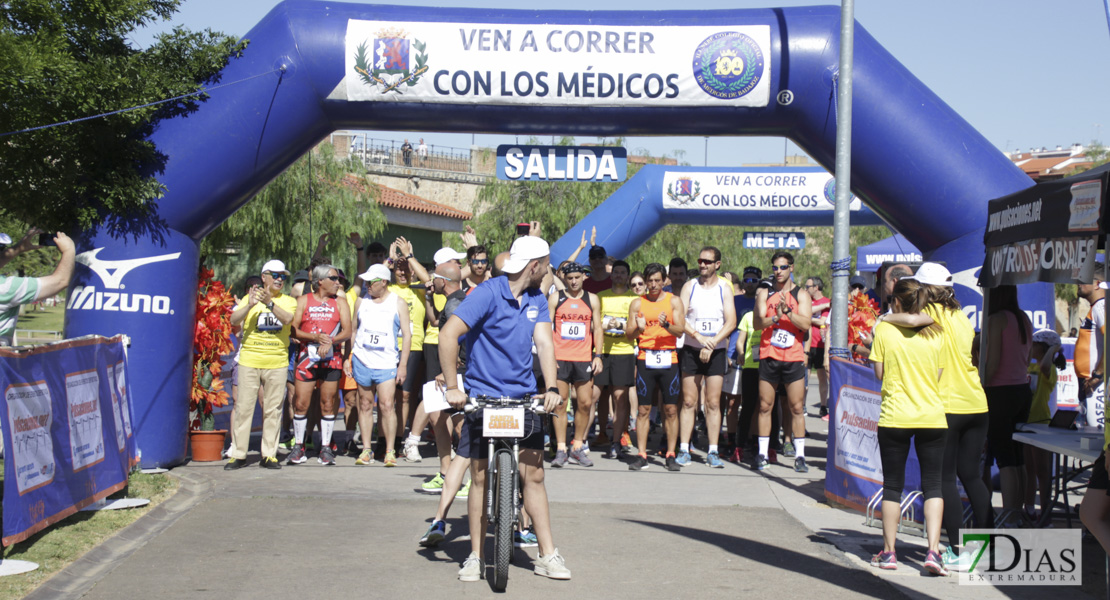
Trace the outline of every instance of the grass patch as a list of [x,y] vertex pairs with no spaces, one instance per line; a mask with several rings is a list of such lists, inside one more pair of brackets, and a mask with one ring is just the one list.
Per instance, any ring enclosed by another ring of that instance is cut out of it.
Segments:
[[[17,329],[26,330],[52,331],[59,332],[63,331],[65,311],[65,306],[62,302],[52,307],[45,307],[45,311],[35,311],[28,305],[23,308],[17,322]],[[21,344],[23,338],[28,336],[21,335]]]
[[128,497],[147,498],[152,502],[141,508],[92,512],[79,512],[48,528],[25,541],[4,549],[2,558],[31,561],[40,564],[39,569],[28,573],[0,578],[0,600],[11,600],[23,597],[43,582],[100,543],[151,510],[155,506],[173,495],[178,486],[178,481],[166,474],[145,474],[137,472],[130,475],[128,488],[112,495],[112,499]]

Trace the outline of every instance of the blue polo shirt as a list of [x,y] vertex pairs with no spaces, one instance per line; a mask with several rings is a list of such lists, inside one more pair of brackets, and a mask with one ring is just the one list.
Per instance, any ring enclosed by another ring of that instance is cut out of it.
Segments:
[[493,278],[474,288],[453,314],[459,318],[470,328],[464,340],[469,356],[464,382],[468,395],[523,397],[535,393],[536,384],[532,369],[532,341],[536,323],[550,323],[550,319],[547,300],[538,289],[525,289],[519,303],[513,296],[506,277]]

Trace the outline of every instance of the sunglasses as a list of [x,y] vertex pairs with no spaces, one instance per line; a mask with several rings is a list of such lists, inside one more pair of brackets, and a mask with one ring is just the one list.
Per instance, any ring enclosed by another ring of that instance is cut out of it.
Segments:
[[329,276],[326,278],[334,282],[339,282],[341,279],[338,275],[336,276]]
[[863,290],[864,288],[864,286],[862,285],[856,284],[851,286],[851,289],[856,290]]
[[289,276],[283,273],[278,273],[268,272],[264,275],[268,275],[272,278],[276,280],[283,280],[281,281],[287,280]]
[[644,286],[647,284],[644,282],[632,282],[631,284],[633,287]]
[[743,283],[748,284],[758,283],[760,279],[751,278],[747,278],[743,280]]
[[707,265],[713,264],[719,261],[714,260],[700,259],[700,258],[697,260],[698,264]]
[[489,259],[471,259],[469,262],[474,265],[485,265],[489,263]]
[[778,266],[772,265],[771,267],[772,271],[784,271],[789,269],[792,268],[792,265],[786,265]]
[[442,279],[446,281],[451,281],[451,279],[445,276],[435,273],[433,274],[433,279]]

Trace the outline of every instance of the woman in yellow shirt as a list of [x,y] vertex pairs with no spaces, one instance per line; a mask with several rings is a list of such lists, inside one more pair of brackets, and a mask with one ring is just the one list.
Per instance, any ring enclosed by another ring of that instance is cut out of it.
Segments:
[[[900,517],[900,505],[905,476],[905,465],[912,439],[920,465],[922,490],[925,498],[925,519],[928,547],[925,563],[926,572],[936,575],[947,575],[939,550],[939,541],[943,509],[941,482],[947,427],[944,404],[941,398],[939,382],[945,363],[942,329],[937,323],[920,328],[904,328],[884,321],[876,326],[870,358],[877,378],[882,382],[881,409],[877,435],[884,476],[882,510],[884,549],[871,560],[871,566],[887,569],[896,569],[895,539]],[[893,313],[921,313],[928,301],[925,285],[912,279],[902,279],[895,284],[891,305]]]

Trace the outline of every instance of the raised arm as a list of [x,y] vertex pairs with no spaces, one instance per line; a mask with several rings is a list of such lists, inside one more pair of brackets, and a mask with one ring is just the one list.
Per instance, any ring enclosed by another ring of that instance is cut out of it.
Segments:
[[412,272],[420,281],[426,285],[430,285],[431,281],[431,277],[427,271],[419,261],[414,258],[412,243],[402,236],[397,238],[395,242],[403,257],[407,262]]

